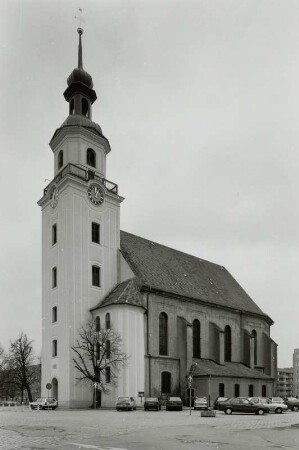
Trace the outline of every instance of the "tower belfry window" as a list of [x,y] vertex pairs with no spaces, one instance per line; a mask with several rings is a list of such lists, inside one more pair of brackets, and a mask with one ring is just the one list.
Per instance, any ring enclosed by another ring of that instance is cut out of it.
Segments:
[[63,150],[60,150],[59,154],[58,155],[58,171],[63,165]]
[[72,99],[69,104],[69,114],[72,115],[74,114],[74,99]]
[[96,155],[94,150],[88,147],[86,157],[87,164],[93,167],[96,167]]
[[89,105],[88,101],[84,98],[82,98],[81,103],[81,114],[86,117],[89,117]]

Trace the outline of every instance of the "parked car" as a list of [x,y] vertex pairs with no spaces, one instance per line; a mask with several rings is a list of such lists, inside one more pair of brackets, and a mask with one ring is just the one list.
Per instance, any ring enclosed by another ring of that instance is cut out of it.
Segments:
[[166,411],[175,410],[177,410],[182,411],[183,407],[183,403],[181,398],[179,397],[169,397],[166,402]]
[[116,409],[117,411],[124,410],[129,410],[131,411],[136,410],[137,406],[135,399],[132,397],[118,397],[116,404]]
[[285,402],[283,398],[281,397],[271,397],[270,400],[275,403],[277,403],[284,404]]
[[270,399],[271,398],[261,397],[250,397],[249,400],[250,400],[257,404],[261,404],[266,406],[269,407],[270,411],[271,412],[275,412],[276,414],[280,414],[284,411],[287,411],[288,407],[283,403],[275,402]]
[[161,410],[161,404],[157,397],[147,397],[149,398],[145,398],[144,405],[144,409],[145,411],[150,410],[157,410],[157,411]]
[[42,398],[38,398],[36,401],[32,402],[29,403],[31,409],[50,409],[55,410],[58,406],[58,402],[55,398],[51,397],[40,397]]
[[219,403],[219,410],[223,411],[227,414],[232,414],[233,412],[250,413],[254,413],[260,415],[271,412],[270,411],[269,407],[261,404],[256,404],[250,400],[246,397],[235,397],[227,400],[227,401]]
[[299,409],[299,399],[291,397],[292,398],[288,398],[285,403],[289,409],[290,409],[297,412]]
[[194,410],[207,410],[208,408],[208,402],[206,397],[196,397],[194,401]]
[[213,409],[219,410],[219,407],[220,403],[227,401],[229,399],[226,397],[217,397],[215,401],[214,400]]

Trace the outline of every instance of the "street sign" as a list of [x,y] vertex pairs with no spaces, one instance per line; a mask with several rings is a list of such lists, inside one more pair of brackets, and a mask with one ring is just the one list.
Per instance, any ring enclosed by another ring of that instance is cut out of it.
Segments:
[[46,389],[49,390],[53,389],[52,388],[52,384],[51,383],[47,383],[46,385]]
[[145,392],[141,391],[139,392],[138,393],[139,398],[140,397],[144,397],[144,393]]

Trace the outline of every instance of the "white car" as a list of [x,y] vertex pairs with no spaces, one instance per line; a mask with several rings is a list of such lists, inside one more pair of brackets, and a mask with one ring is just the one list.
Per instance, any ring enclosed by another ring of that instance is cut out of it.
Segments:
[[270,410],[270,412],[273,412],[277,414],[281,414],[282,412],[287,411],[288,407],[283,403],[276,402],[271,400],[270,398],[262,397],[251,397],[250,400],[255,403],[258,404],[266,405]]
[[208,402],[206,397],[196,397],[196,399],[194,401],[194,410],[207,410],[208,408]]
[[54,410],[58,407],[58,403],[56,399],[52,397],[41,397],[43,398],[39,398],[34,402],[30,402],[29,404],[31,409],[50,409]]

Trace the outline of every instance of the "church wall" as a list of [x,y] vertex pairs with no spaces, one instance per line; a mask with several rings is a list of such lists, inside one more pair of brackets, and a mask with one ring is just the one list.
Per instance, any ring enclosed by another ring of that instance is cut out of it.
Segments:
[[[79,328],[91,318],[89,310],[115,286],[117,281],[117,256],[119,244],[119,204],[106,194],[104,204],[99,207],[93,206],[89,201],[87,195],[87,184],[79,183],[69,179],[63,179],[59,186],[59,198],[57,206],[53,209],[48,204],[43,210],[43,343],[42,366],[42,395],[48,395],[44,385],[55,377],[58,381],[58,401],[61,406],[69,407],[88,406],[91,402],[92,394],[90,387],[78,382],[78,374],[74,371],[72,359],[73,355],[71,348],[76,338]],[[91,224],[94,220],[99,221],[101,228],[101,245],[91,243]],[[91,281],[91,268],[93,263],[101,267],[101,287],[93,287]],[[58,280],[56,289],[51,287],[52,267],[57,267]],[[57,243],[52,247],[52,223],[57,223],[58,236]],[[56,357],[52,357],[52,339],[57,339],[58,353]],[[57,322],[52,324],[52,306],[57,306],[58,316]]]
[[105,327],[105,316],[108,311],[110,314],[111,328],[121,335],[123,351],[127,354],[129,358],[125,367],[120,366],[118,375],[117,386],[111,386],[110,394],[102,394],[102,406],[115,406],[116,399],[120,396],[133,396],[140,404],[140,399],[137,392],[145,392],[145,376],[144,351],[145,347],[144,336],[144,308],[136,307],[129,305],[118,305],[116,304],[105,307],[93,311],[93,318],[100,317],[101,328]]
[[[212,307],[208,305],[179,300],[154,294],[149,294],[149,352],[153,358],[158,357],[155,362],[156,372],[151,371],[152,379],[152,384],[159,385],[160,379],[160,374],[164,367],[167,356],[159,357],[159,314],[164,311],[168,316],[168,353],[169,361],[173,361],[173,358],[177,358],[180,364],[171,363],[172,376],[176,379],[180,379],[180,390],[184,390],[184,381],[188,373],[189,368],[186,364],[187,358],[182,353],[182,348],[186,347],[185,338],[180,327],[178,317],[182,317],[192,325],[194,319],[199,319],[201,326],[201,357],[207,359],[219,360],[221,356],[215,356],[214,339],[213,333],[215,328],[222,333],[226,325],[231,326],[232,346],[231,362],[243,362],[243,336],[244,329],[251,333],[252,329],[256,329],[258,338],[258,348],[262,347],[260,339],[263,332],[269,333],[269,325],[261,318],[255,317],[224,309]],[[262,356],[260,353],[260,361],[262,361]],[[154,377],[158,377],[157,381]]]

